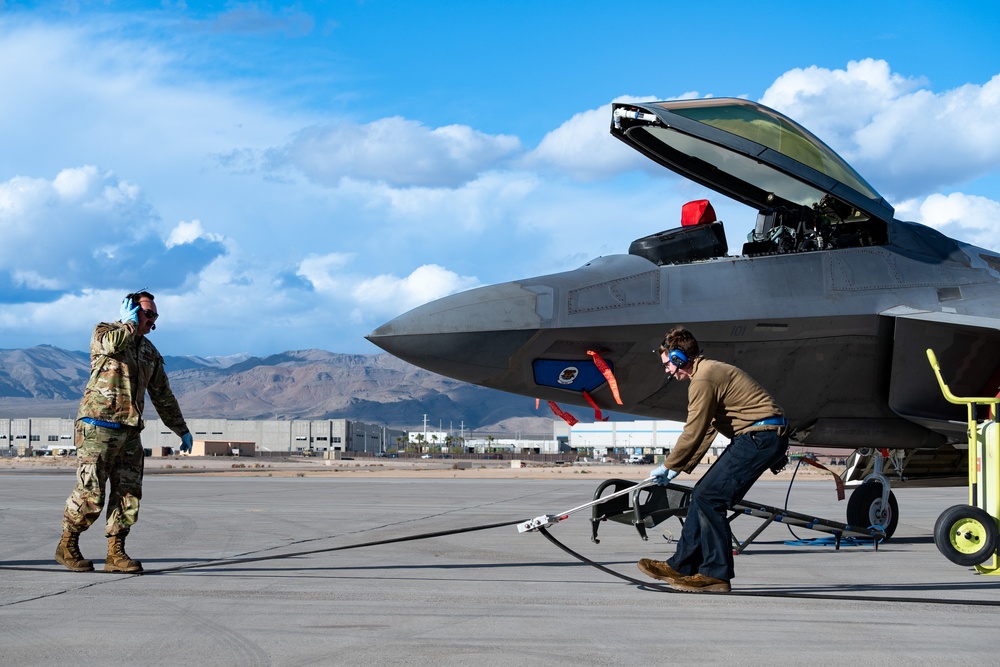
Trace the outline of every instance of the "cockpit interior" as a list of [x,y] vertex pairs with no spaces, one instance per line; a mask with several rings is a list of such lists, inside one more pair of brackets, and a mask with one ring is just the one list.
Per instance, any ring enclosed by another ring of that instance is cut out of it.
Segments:
[[[828,195],[811,208],[778,206],[759,211],[754,229],[749,232],[739,256],[751,257],[880,245],[888,243],[888,232],[884,221],[871,218]],[[695,200],[682,207],[681,226],[635,240],[630,246],[629,254],[641,256],[658,265],[679,264],[730,256],[723,222],[716,219],[714,210],[709,200]]]

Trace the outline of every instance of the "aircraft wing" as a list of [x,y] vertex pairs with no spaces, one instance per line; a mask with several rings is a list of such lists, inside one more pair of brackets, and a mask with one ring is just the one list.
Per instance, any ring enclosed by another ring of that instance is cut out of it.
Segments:
[[944,398],[926,358],[926,349],[933,349],[940,362],[944,378],[954,393],[961,396],[996,396],[1000,390],[1000,317],[942,311],[932,312],[907,312],[907,308],[897,308],[882,313],[895,319],[891,377],[889,389],[889,406],[894,412],[915,423],[947,435],[951,440],[966,441],[967,415],[965,406],[949,404]]

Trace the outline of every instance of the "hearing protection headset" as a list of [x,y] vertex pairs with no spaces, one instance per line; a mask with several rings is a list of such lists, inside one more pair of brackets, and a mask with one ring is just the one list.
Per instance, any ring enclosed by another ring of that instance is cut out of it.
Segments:
[[667,353],[669,361],[677,368],[680,369],[688,365],[689,359],[685,353],[678,349],[670,349]]

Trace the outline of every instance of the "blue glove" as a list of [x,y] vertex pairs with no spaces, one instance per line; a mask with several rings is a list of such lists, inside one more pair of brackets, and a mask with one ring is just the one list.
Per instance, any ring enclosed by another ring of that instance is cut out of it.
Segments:
[[131,299],[127,298],[123,300],[120,306],[120,322],[125,323],[130,322],[138,326],[138,313],[140,309],[139,305],[133,305]]
[[184,434],[181,438],[182,443],[180,447],[180,452],[184,453],[185,452],[189,453],[192,451],[193,443],[193,438],[190,432]]
[[674,478],[679,474],[677,471],[667,469],[664,465],[661,465],[653,471],[649,476],[654,479],[658,485],[665,486]]

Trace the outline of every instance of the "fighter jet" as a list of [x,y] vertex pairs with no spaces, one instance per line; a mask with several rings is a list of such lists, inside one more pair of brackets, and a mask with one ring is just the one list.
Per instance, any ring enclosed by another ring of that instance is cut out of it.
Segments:
[[[723,225],[707,200],[684,206],[681,226],[633,241],[626,254],[600,257],[575,270],[465,291],[418,307],[377,328],[367,338],[393,355],[430,371],[478,385],[566,404],[586,406],[588,398],[601,408],[644,417],[685,421],[687,385],[667,382],[656,350],[668,328],[682,323],[696,335],[706,356],[742,367],[773,394],[789,418],[793,441],[808,447],[853,448],[875,456],[857,458],[848,478],[867,480],[854,491],[847,507],[848,523],[895,528],[899,511],[882,466],[885,455],[908,484],[927,478],[965,479],[965,454],[954,447],[966,443],[966,414],[944,400],[924,351],[932,347],[955,395],[995,396],[1000,385],[1000,254],[954,240],[929,227],[894,219],[894,209],[840,156],[797,122],[765,106],[738,98],[613,104],[610,134],[664,167],[758,211],[744,245],[731,253]],[[604,360],[617,383],[619,398],[597,364]]]

